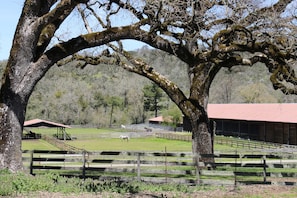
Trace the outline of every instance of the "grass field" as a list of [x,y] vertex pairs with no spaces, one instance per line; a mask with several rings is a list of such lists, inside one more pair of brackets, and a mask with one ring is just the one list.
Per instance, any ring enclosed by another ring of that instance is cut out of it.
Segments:
[[[117,134],[128,132],[122,129],[108,129],[86,128],[69,128],[71,129],[66,129],[67,133],[71,134],[72,137],[76,137],[76,140],[67,141],[66,143],[72,146],[83,149],[91,151],[111,150],[118,151],[156,151],[161,152],[165,150],[165,147],[168,152],[191,152],[192,144],[191,142],[182,141],[174,140],[170,140],[158,138],[151,136],[150,137],[132,138],[127,142],[119,139]],[[34,149],[39,150],[57,150],[57,148],[46,142],[42,140],[23,140],[22,150],[32,150]],[[57,133],[57,128],[34,128],[32,131],[46,135],[52,136],[52,135]],[[234,153],[237,148],[228,146],[228,145],[215,144],[214,147],[215,151],[224,152],[230,152]],[[188,133],[182,133],[185,135],[191,135]]]
[[22,149],[25,150],[58,150],[58,148],[51,144],[50,144],[47,142],[41,139],[37,140],[23,140],[22,143]]
[[164,151],[166,146],[167,151],[173,151],[190,152],[191,150],[191,143],[189,142],[171,140],[161,139],[153,137],[149,137],[151,138],[139,138],[131,139],[127,142],[118,138],[111,138],[93,139],[77,140],[66,142],[69,144],[76,147],[91,151],[102,150],[106,150],[123,151],[121,150],[130,151]]

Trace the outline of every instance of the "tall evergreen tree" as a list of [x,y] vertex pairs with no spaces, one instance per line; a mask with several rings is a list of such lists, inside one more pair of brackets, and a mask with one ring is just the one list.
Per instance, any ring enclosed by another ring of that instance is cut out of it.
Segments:
[[154,83],[151,83],[151,84],[144,86],[143,90],[144,96],[144,110],[147,111],[154,111],[155,118],[156,117],[158,116],[158,112],[163,108],[164,108],[164,105],[161,104],[162,98],[164,97],[164,93],[161,88]]

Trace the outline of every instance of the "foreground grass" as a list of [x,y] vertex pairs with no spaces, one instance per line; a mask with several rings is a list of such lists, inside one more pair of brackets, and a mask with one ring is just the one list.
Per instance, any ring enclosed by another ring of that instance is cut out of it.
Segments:
[[181,198],[196,197],[229,198],[236,198],[240,197],[251,198],[291,198],[296,197],[297,192],[297,188],[292,186],[271,186],[267,185],[237,186],[207,186],[203,185],[199,186],[189,186],[181,184],[155,184],[139,182],[124,182],[117,180],[100,181],[90,179],[82,180],[78,178],[70,178],[62,177],[52,173],[44,175],[33,176],[22,173],[12,174],[5,170],[0,170],[0,177],[1,182],[0,189],[0,196],[5,197],[73,197],[71,198],[80,197],[121,197],[125,198],[130,197],[177,197]]
[[57,174],[49,173],[45,175],[32,176],[22,173],[12,174],[5,170],[0,170],[0,178],[1,182],[0,189],[0,196],[16,196],[24,194],[25,195],[31,194],[35,192],[47,192],[51,193],[58,192],[65,194],[73,194],[90,193],[111,192],[116,193],[123,194],[127,193],[134,194],[145,191],[152,192],[165,192],[163,191],[178,192],[189,193],[194,192],[195,188],[180,184],[167,184],[157,185],[139,182],[124,182],[116,180],[104,181],[93,180],[91,179],[82,180],[78,178],[69,178],[58,176]]

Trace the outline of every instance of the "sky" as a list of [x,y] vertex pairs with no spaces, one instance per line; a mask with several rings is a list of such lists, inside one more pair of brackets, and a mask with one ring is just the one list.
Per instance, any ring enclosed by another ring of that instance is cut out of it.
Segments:
[[21,13],[22,7],[24,0],[7,0],[9,1],[5,1],[5,3],[1,3],[0,10],[0,56],[0,60],[3,60],[8,59],[13,37],[18,20]]
[[[19,17],[20,17],[24,1],[25,0],[8,0],[4,2],[6,3],[1,3],[0,10],[0,61],[2,60],[6,60],[8,59],[10,50],[12,45],[12,41]],[[127,50],[134,50],[142,47],[144,44],[134,41],[129,40],[129,41],[124,42],[124,45]],[[71,30],[74,32],[76,31]]]

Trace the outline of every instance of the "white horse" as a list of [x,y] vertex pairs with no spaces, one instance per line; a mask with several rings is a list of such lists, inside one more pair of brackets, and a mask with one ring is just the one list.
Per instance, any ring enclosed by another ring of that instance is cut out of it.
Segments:
[[125,135],[120,135],[120,139],[123,140],[129,141],[130,137],[129,139],[129,136]]

